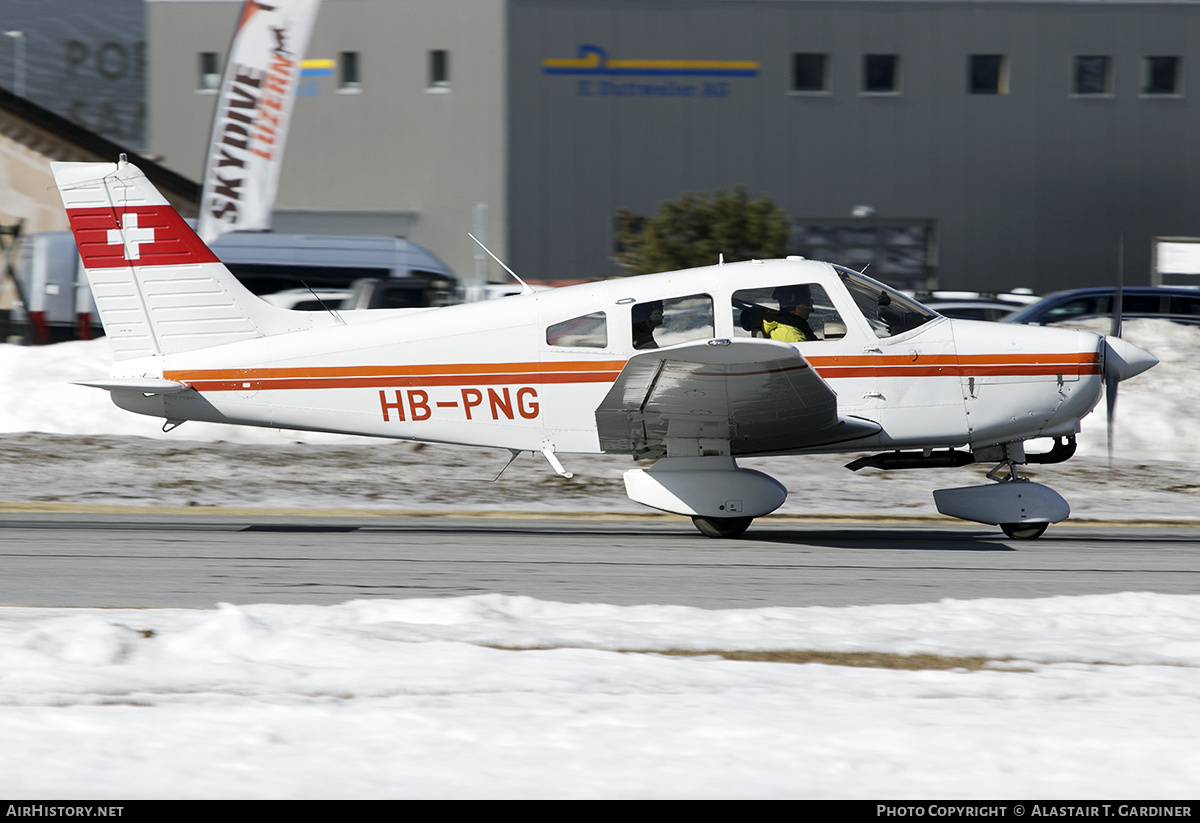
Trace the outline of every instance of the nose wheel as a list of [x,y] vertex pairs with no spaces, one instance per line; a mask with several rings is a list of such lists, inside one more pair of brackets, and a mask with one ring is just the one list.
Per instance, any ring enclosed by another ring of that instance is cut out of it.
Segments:
[[1000,525],[1003,531],[1010,539],[1019,540],[1033,540],[1039,538],[1047,529],[1049,524],[1002,523]]
[[692,520],[697,529],[704,535],[711,538],[735,538],[741,536],[747,529],[753,521],[753,517],[718,518],[714,517],[693,516]]

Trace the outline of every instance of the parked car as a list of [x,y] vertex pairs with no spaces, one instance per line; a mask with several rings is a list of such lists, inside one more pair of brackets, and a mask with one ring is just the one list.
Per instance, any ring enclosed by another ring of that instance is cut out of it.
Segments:
[[326,311],[339,308],[344,300],[351,296],[351,292],[347,289],[318,289],[314,290],[301,288],[286,290],[261,296],[264,301],[283,308],[302,311]]
[[945,291],[919,292],[912,295],[925,306],[947,317],[975,320],[996,321],[1027,305],[1037,302],[1040,298],[1027,289],[1019,289],[1011,293],[994,293],[963,291]]
[[342,302],[339,308],[345,310],[416,308],[450,305],[457,302],[456,285],[452,278],[432,273],[414,273],[402,278],[364,278],[356,280],[351,284],[348,295]]
[[[1038,325],[1046,325],[1111,317],[1115,287],[1096,287],[1053,293],[1039,302],[1005,317],[1002,322]],[[1127,287],[1123,289],[1122,308],[1123,319],[1161,318],[1183,323],[1200,325],[1200,289],[1187,287]]]

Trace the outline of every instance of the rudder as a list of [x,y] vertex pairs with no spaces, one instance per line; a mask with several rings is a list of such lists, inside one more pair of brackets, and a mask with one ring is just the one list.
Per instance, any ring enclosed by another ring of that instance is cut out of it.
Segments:
[[189,351],[301,328],[304,324],[290,313],[260,301],[233,276],[136,166],[123,160],[118,163],[50,163],[103,324],[117,360]]

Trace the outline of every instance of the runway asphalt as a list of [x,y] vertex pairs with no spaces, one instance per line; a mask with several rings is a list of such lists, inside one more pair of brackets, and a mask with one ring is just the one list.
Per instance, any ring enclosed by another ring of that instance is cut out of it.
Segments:
[[708,540],[684,518],[593,513],[518,516],[502,513],[347,511],[102,507],[0,503],[0,606],[213,608],[217,603],[334,604],[356,599],[460,596],[492,592],[566,602],[602,602],[617,605],[672,604],[721,609],[775,606],[839,606],[985,598],[1025,598],[1132,591],[1191,594],[1200,588],[1200,527],[1195,521],[1126,522],[1089,521],[1059,523],[1037,541],[1011,541],[994,528],[936,517],[773,517],[761,519],[739,540]]

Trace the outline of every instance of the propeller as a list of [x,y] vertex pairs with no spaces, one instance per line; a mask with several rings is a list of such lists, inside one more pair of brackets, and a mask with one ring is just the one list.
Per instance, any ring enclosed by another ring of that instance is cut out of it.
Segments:
[[1121,339],[1123,319],[1123,232],[1119,239],[1118,256],[1118,277],[1111,310],[1112,315],[1109,333],[1104,339],[1103,362],[1102,368],[1104,380],[1107,411],[1107,445],[1108,467],[1112,470],[1114,438],[1115,415],[1119,383],[1149,369],[1159,362],[1153,355]]
[[1109,355],[1108,340],[1120,338],[1123,322],[1123,231],[1119,234],[1118,251],[1117,283],[1111,307],[1111,319],[1109,335],[1106,339],[1104,376],[1106,403],[1106,435],[1108,467],[1112,471],[1114,439],[1115,415],[1119,379],[1113,369],[1108,368]]

